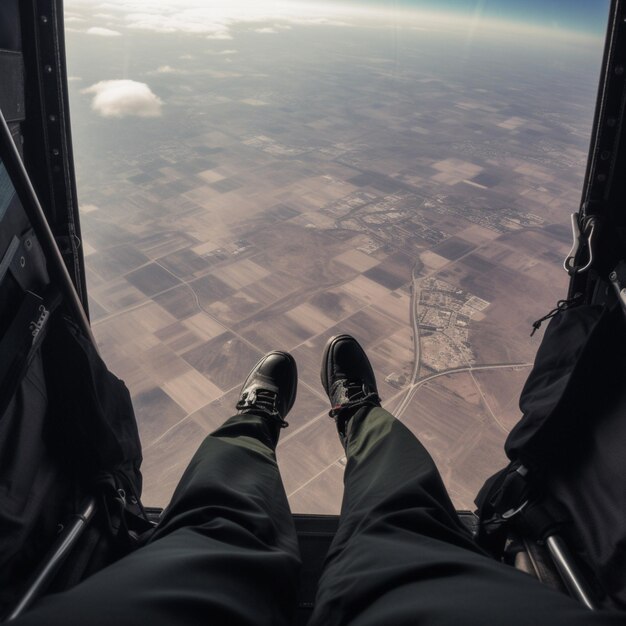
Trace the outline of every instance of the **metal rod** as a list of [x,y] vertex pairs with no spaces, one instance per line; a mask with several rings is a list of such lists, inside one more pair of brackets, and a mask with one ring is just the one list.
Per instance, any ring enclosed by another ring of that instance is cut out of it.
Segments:
[[550,553],[562,579],[572,596],[576,598],[589,609],[593,610],[597,608],[596,604],[593,600],[587,584],[575,563],[574,559],[566,545],[558,535],[551,535],[545,540]]
[[96,511],[96,503],[94,498],[90,498],[85,501],[81,510],[76,514],[73,522],[65,528],[56,541],[47,557],[34,575],[31,583],[14,608],[6,619],[7,622],[14,620],[26,611],[45,590],[55,574],[68,556],[71,550],[87,526]]
[[24,210],[34,230],[45,256],[49,272],[59,287],[65,302],[76,321],[97,350],[97,345],[91,329],[90,324],[65,264],[38,198],[14,142],[1,110],[0,111],[0,157],[8,172]]

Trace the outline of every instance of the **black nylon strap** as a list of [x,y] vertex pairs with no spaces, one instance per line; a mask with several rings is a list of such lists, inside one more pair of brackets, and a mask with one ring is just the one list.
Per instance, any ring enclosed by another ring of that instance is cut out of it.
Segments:
[[0,362],[0,416],[4,413],[21,378],[31,355],[40,343],[45,333],[51,313],[58,306],[60,299],[55,290],[51,290],[43,298],[31,292],[27,292],[9,328],[0,342],[0,354],[5,356]]

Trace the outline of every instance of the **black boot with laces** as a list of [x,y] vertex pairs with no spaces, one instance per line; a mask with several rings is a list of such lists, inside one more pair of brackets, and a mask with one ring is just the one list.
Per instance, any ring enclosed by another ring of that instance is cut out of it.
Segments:
[[331,402],[331,408],[329,415],[335,419],[339,435],[342,445],[346,446],[349,420],[359,408],[366,406],[381,406],[374,373],[368,358],[360,344],[351,335],[343,334],[331,338],[326,345],[322,359],[321,382]]
[[274,421],[282,428],[287,427],[288,423],[284,419],[295,402],[297,386],[297,368],[294,358],[286,352],[274,351],[265,355],[253,368],[243,384],[236,407],[238,414],[249,413],[266,417]]

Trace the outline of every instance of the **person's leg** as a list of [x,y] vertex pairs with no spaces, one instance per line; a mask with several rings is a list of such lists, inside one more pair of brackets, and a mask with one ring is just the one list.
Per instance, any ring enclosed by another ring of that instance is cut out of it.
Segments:
[[[407,428],[378,405],[375,382],[366,356],[352,338],[335,341],[325,355],[326,373],[322,375],[346,450],[345,490],[339,529],[330,550],[320,582],[310,626],[404,624],[507,624],[573,624],[617,623],[617,617],[594,616],[568,597],[550,590],[530,577],[489,558],[477,547],[457,516],[432,458]],[[358,378],[366,378],[360,392]]]
[[270,361],[260,361],[245,384],[238,407],[241,411],[204,440],[187,468],[155,533],[148,544],[66,592],[45,598],[31,611],[15,622],[20,625],[35,624],[91,625],[184,624],[289,624],[295,608],[299,562],[297,540],[286,496],[276,463],[274,451],[283,418],[293,403],[296,383],[295,364],[289,355],[274,354]]

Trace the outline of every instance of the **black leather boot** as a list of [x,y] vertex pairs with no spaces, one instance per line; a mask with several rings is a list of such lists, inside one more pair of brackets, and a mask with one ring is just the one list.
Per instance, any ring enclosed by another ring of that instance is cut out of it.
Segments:
[[322,359],[321,382],[330,400],[331,408],[329,415],[335,419],[339,435],[342,445],[346,446],[349,420],[359,408],[366,406],[381,406],[374,373],[368,358],[360,344],[351,335],[343,334],[331,338],[326,345]]
[[292,407],[295,401],[297,388],[297,367],[294,359],[288,352],[274,351],[265,355],[253,368],[243,384],[236,407],[238,414],[250,413],[267,417],[278,422],[281,427],[285,427],[289,425],[284,419]]

